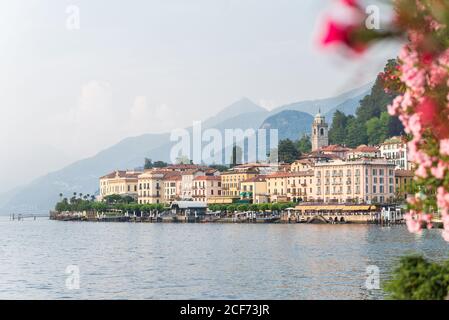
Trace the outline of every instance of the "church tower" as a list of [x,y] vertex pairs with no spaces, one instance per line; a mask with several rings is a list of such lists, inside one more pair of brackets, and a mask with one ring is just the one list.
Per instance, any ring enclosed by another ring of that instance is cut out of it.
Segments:
[[325,121],[325,117],[321,115],[320,110],[319,112],[315,117],[312,126],[312,134],[311,139],[312,147],[312,151],[315,151],[321,148],[321,147],[328,146],[329,143],[328,138],[328,125]]

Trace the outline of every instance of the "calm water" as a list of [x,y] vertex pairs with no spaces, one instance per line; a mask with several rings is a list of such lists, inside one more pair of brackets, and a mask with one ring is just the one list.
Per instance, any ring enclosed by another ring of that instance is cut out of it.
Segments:
[[[438,260],[448,257],[449,247],[441,238],[438,230],[427,232],[421,236],[410,235],[403,226],[387,227],[349,225],[269,225],[221,224],[157,224],[58,222],[43,219],[36,221],[31,220],[20,222],[0,217],[0,299],[50,299],[55,298],[120,299],[382,299],[382,291],[365,289],[366,267],[375,264],[380,268],[382,280],[386,278],[393,264],[401,254],[425,251],[428,256]],[[70,290],[66,288],[66,269],[67,265],[78,265],[80,272],[80,290]]]

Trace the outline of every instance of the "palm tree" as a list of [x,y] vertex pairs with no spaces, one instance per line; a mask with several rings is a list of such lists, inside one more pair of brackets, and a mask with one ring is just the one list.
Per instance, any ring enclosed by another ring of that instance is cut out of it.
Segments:
[[59,193],[59,196],[62,201],[63,195],[63,193]]

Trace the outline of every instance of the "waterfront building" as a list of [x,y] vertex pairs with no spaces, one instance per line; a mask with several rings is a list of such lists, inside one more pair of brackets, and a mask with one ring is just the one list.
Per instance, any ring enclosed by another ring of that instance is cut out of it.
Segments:
[[177,215],[181,218],[184,217],[186,222],[194,222],[197,218],[204,217],[207,211],[207,204],[203,202],[193,201],[175,201],[171,204],[170,208],[172,212]]
[[138,176],[138,203],[143,204],[147,204],[164,203],[164,176],[166,172],[162,170],[155,169],[151,169],[144,172],[144,173]]
[[360,158],[362,159],[342,160],[315,163],[314,172],[314,182],[312,185],[312,193],[308,199],[310,201],[331,203],[385,203],[393,201],[395,194],[394,163],[382,158],[373,159],[367,158]]
[[312,151],[314,151],[318,150],[323,147],[328,146],[329,143],[328,138],[328,125],[325,120],[325,117],[321,115],[320,111],[315,117],[312,126],[311,142],[312,146]]
[[117,170],[104,176],[100,177],[99,181],[100,187],[100,200],[107,196],[116,194],[123,196],[130,196],[137,199],[138,193],[138,176],[143,172],[133,171]]
[[267,192],[266,176],[262,175],[258,175],[253,177],[252,177],[242,181],[241,184],[241,192],[240,196],[241,200],[248,200],[252,203],[256,204],[261,203],[265,203],[269,202],[269,195]]
[[193,183],[193,198],[194,200],[207,203],[212,197],[218,197],[222,196],[221,177],[212,175],[213,176],[201,175],[203,176],[198,176],[194,178]]
[[172,171],[174,172],[170,172],[164,173],[163,183],[164,185],[164,202],[166,203],[170,203],[176,200],[180,200],[181,196],[181,183],[182,177],[181,172],[177,171]]
[[205,170],[191,169],[193,170],[187,170],[182,172],[181,177],[181,199],[186,200],[192,200],[193,198],[193,187],[194,179],[197,177],[206,175],[205,174]]
[[224,196],[234,198],[234,197],[239,198],[241,190],[241,182],[248,179],[258,175],[261,173],[257,169],[251,168],[249,169],[245,167],[240,167],[238,166],[233,168],[226,172],[221,173],[221,178],[223,194]]
[[400,170],[395,170],[395,175],[396,193],[396,197],[400,199],[405,199],[409,196],[413,194],[412,184],[414,180],[414,172],[411,170],[404,170],[398,169]]
[[267,190],[270,198],[270,202],[284,202],[291,201],[295,202],[302,201],[307,201],[308,195],[312,191],[309,186],[313,183],[313,178],[314,174],[312,169],[306,171],[284,172],[277,172],[266,176]]
[[381,157],[381,153],[379,149],[377,147],[364,145],[361,145],[356,148],[352,150],[347,153],[347,158],[350,159],[371,158],[379,158]]
[[409,154],[408,150],[407,143],[404,137],[396,136],[386,140],[379,146],[380,150],[381,156],[391,160],[395,162],[397,169],[404,170],[412,170],[412,164],[409,159]]

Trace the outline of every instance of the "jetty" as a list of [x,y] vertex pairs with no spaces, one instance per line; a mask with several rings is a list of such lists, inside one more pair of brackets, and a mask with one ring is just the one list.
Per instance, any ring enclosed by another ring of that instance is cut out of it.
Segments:
[[14,213],[10,214],[10,220],[15,221],[15,220],[20,221],[24,221],[22,220],[29,219],[36,220],[40,218],[48,218],[51,216],[48,214],[39,214],[21,213]]

